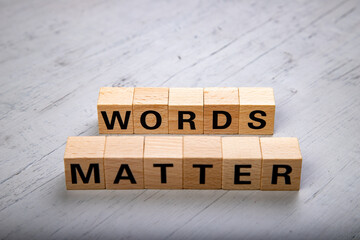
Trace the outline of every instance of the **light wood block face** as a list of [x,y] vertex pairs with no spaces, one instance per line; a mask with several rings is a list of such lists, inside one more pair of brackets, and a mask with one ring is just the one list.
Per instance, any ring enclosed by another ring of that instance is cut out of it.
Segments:
[[260,142],[258,137],[223,137],[222,140],[223,167],[222,176],[222,189],[239,190],[255,190],[260,189],[261,158]]
[[104,168],[103,163],[105,144],[105,136],[97,136],[95,137],[69,137],[67,141],[64,157],[65,177],[66,182],[66,186],[68,190],[92,189],[104,189],[105,187]]
[[183,138],[181,137],[152,136],[147,136],[145,139],[144,164],[144,168],[145,188],[152,189],[183,189]]
[[272,88],[239,88],[240,106],[239,129],[239,134],[249,134],[266,135],[273,134],[274,130],[275,106],[275,102],[273,90]]
[[106,187],[108,189],[144,189],[143,169],[144,136],[108,136],[106,142],[104,160]]
[[184,136],[184,189],[221,189],[222,184],[221,180],[222,174],[222,162],[221,141],[221,137],[203,136]]
[[203,88],[169,88],[169,134],[203,134],[203,106]]
[[238,88],[204,88],[204,134],[239,134],[239,99]]
[[289,191],[290,190],[299,190],[300,185],[302,158],[297,138],[260,138],[261,149],[263,158],[262,163],[261,190],[270,190],[274,191],[283,190]]
[[98,101],[97,105],[98,117],[99,133],[102,134],[133,134],[133,121],[132,110],[133,100],[134,88],[107,87],[104,87],[100,89]]
[[135,88],[134,95],[133,107],[134,123],[134,133],[139,134],[168,134],[168,112],[169,88]]

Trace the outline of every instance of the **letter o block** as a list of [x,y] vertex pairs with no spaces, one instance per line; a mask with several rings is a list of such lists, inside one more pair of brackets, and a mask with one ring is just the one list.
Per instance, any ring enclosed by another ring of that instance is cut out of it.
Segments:
[[302,162],[302,158],[297,138],[260,138],[261,149],[263,158],[262,163],[261,186],[261,190],[269,190],[274,191],[285,190],[287,191],[292,190],[296,191],[300,189],[301,168]]
[[66,186],[68,190],[94,189],[104,189],[105,185],[104,170],[103,163],[105,144],[105,136],[93,136],[91,137],[69,137],[67,141],[64,157],[65,177],[66,182]]
[[134,127],[134,134],[168,134],[168,108],[169,88],[135,88],[134,95],[133,105]]

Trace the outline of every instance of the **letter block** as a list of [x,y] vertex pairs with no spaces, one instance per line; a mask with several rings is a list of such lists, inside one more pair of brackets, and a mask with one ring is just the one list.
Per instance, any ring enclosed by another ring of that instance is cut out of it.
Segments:
[[133,134],[133,121],[132,110],[133,100],[134,88],[107,87],[103,87],[100,89],[99,96],[97,106],[98,115],[98,119],[99,133],[102,134]]
[[135,88],[134,95],[133,107],[134,119],[134,133],[139,134],[168,134],[168,108],[169,88]]
[[272,88],[239,88],[240,105],[239,128],[239,134],[250,134],[265,135],[269,135],[273,134],[274,130],[275,106],[275,102],[273,90]]
[[105,136],[94,136],[92,137],[69,137],[67,141],[64,157],[64,161],[65,175],[66,186],[68,190],[93,189],[104,189],[105,187],[104,170],[103,163],[105,144]]
[[169,88],[169,134],[203,134],[203,88]]
[[106,144],[105,148],[104,161],[106,187],[108,189],[144,189],[143,168],[143,160],[144,140],[144,136],[108,136],[106,139]]
[[261,159],[262,157],[261,154],[260,143],[258,137],[223,137],[222,140],[223,167],[222,180],[222,189],[243,190],[255,190],[260,189]]
[[204,134],[239,134],[239,99],[238,88],[204,88]]
[[221,137],[205,136],[184,136],[184,189],[221,189],[222,184],[221,179],[222,175],[222,162],[221,141]]
[[263,158],[262,163],[261,186],[261,190],[274,190],[272,191],[285,190],[287,191],[292,190],[299,190],[300,185],[302,158],[297,138],[260,138],[261,149]]
[[152,189],[183,189],[183,138],[179,136],[180,137],[154,136],[146,136],[145,139],[144,162],[144,166],[145,188]]

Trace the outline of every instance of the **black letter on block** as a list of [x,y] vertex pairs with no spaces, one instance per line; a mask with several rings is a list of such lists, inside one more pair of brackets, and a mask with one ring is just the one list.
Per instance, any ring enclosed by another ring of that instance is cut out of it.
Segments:
[[[277,184],[277,179],[280,175],[281,176],[285,178],[285,184],[291,184],[291,180],[289,175],[292,171],[292,167],[288,165],[273,165],[272,179],[271,184]],[[286,169],[285,173],[278,173],[279,168],[284,168]]]
[[[162,119],[160,114],[158,112],[150,110],[151,111],[146,111],[143,113],[142,113],[140,121],[142,126],[146,129],[151,130],[158,129],[156,128],[160,127]],[[149,114],[154,114],[156,118],[156,124],[153,126],[152,127],[147,125],[146,122],[146,116]]]
[[128,124],[130,117],[131,111],[126,111],[125,120],[126,121],[123,121],[119,112],[120,111],[113,111],[111,120],[111,124],[109,121],[106,111],[101,111],[102,116],[106,125],[107,129],[111,130],[113,129],[115,124],[115,120],[117,119],[121,129],[127,129]]
[[[190,111],[179,111],[178,114],[178,129],[183,129],[183,123],[185,122],[189,122],[191,131],[192,130],[196,130],[195,125],[196,124],[192,121],[195,119],[195,113]],[[191,116],[187,119],[184,119],[184,114],[187,114]]]
[[[224,111],[213,111],[213,129],[225,129],[229,127],[232,121],[232,117],[231,116],[228,112]],[[218,126],[218,115],[221,114],[225,115],[226,119],[226,123],[222,126]]]
[[85,185],[86,184],[89,183],[92,171],[94,170],[94,177],[95,183],[100,183],[100,177],[99,164],[89,164],[88,172],[87,173],[85,178],[85,176],[80,165],[81,164],[70,164],[71,170],[72,184],[77,184],[77,179],[76,172],[77,170],[79,174],[81,179]]
[[[133,175],[131,170],[130,169],[128,164],[121,164],[121,165],[118,172],[116,177],[114,181],[114,184],[118,184],[119,183],[121,179],[129,179],[132,184],[136,184],[136,181]],[[127,176],[122,176],[122,175],[124,171],[125,170],[127,174]]]
[[205,184],[205,169],[207,168],[211,168],[214,166],[211,164],[193,164],[193,168],[200,168],[200,178],[199,183],[201,184]]
[[154,167],[160,167],[161,169],[161,183],[167,183],[166,171],[166,167],[173,167],[173,164],[153,164]]
[[266,121],[260,118],[255,117],[255,114],[260,114],[262,116],[266,116],[266,113],[264,111],[258,110],[254,110],[256,111],[252,111],[249,115],[249,117],[251,120],[259,122],[261,124],[258,126],[256,126],[252,123],[248,123],[248,126],[253,129],[261,129],[265,127],[266,125]]
[[248,172],[240,172],[240,169],[243,168],[250,168],[253,166],[249,165],[235,165],[234,168],[234,184],[251,184],[251,181],[242,181],[240,180],[240,176],[250,176],[250,173]]

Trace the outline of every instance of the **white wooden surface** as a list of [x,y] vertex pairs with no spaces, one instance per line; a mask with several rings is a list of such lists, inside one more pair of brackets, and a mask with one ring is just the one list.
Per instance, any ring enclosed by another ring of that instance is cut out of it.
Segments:
[[[339,1],[259,1],[255,0],[243,1],[83,1],[8,0],[0,2],[0,162],[0,239],[54,239],[71,238],[88,239],[127,238],[142,239],[179,238],[234,239],[284,238],[291,239],[360,239],[360,123],[360,2],[355,0]],[[101,86],[174,86],[195,87],[218,86],[257,86],[274,88],[277,105],[274,136],[294,136],[299,138],[303,156],[302,189],[298,192],[150,190],[116,191],[65,191],[63,156],[67,136],[97,135],[96,103],[98,91]]]

